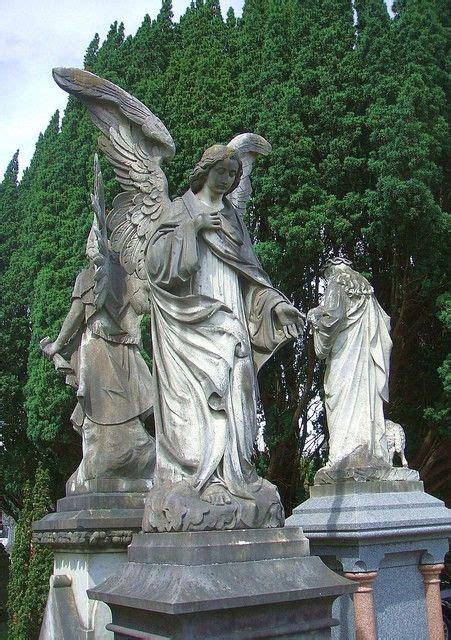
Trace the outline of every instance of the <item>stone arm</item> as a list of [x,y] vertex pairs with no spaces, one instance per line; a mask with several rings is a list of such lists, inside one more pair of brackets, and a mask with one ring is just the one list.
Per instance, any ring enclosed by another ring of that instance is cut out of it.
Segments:
[[62,325],[61,329],[57,338],[54,342],[50,342],[45,345],[42,350],[45,356],[52,359],[55,354],[59,352],[82,325],[84,321],[84,314],[85,310],[83,301],[79,298],[74,298],[69,311]]
[[178,224],[161,226],[150,240],[147,252],[146,261],[148,271],[152,281],[159,286],[169,291],[176,290],[190,279],[193,274],[199,269],[199,262],[197,238],[198,233],[204,229],[215,229],[221,226],[219,215],[215,213],[203,213],[192,219],[185,220]]
[[347,306],[346,301],[346,294],[344,288],[339,284],[332,282],[327,286],[323,303],[317,307],[308,312],[307,319],[313,330],[315,350],[316,355],[319,360],[323,360],[327,358],[334,344],[336,337],[339,332],[346,317]]
[[304,326],[303,316],[280,292],[270,286],[266,287],[255,283],[243,281],[243,291],[249,334],[253,350],[254,361],[258,372],[271,355],[289,341],[296,338],[302,333]]

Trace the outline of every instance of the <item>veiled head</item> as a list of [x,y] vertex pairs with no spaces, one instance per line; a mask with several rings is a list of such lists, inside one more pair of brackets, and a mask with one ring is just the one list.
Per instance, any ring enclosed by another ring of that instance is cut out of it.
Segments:
[[324,276],[328,282],[334,281],[343,286],[347,294],[351,296],[367,296],[373,294],[373,288],[366,278],[361,274],[351,268],[352,262],[345,258],[341,257],[334,257],[327,260],[324,269]]
[[218,144],[210,147],[205,150],[200,160],[195,166],[190,177],[190,187],[193,193],[198,193],[204,185],[211,169],[217,164],[225,160],[236,160],[238,167],[233,184],[227,190],[224,195],[230,193],[235,190],[239,183],[242,173],[242,162],[238,152],[234,149],[225,145]]

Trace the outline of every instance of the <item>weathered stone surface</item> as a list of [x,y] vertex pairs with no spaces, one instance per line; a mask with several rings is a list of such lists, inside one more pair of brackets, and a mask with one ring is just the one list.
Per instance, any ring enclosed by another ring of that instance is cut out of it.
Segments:
[[[368,482],[362,483],[350,481],[332,485],[312,486],[310,499],[295,508],[292,515],[287,520],[287,526],[301,526],[312,545],[322,539],[332,546],[336,538],[340,545],[346,544],[356,548],[370,540],[379,539],[396,540],[405,536],[440,537],[450,530],[451,514],[441,501],[424,492],[422,482]],[[368,570],[377,568],[377,564],[369,563]],[[352,572],[353,567],[348,565],[344,570]]]
[[109,491],[123,490],[138,491],[142,481],[150,488],[155,462],[155,440],[145,431],[143,419],[151,413],[153,389],[151,374],[141,354],[140,310],[133,300],[135,289],[134,283],[111,249],[107,231],[102,177],[96,155],[94,165],[94,192],[91,197],[94,213],[94,219],[87,243],[86,252],[91,264],[77,276],[72,295],[71,307],[54,342],[48,336],[41,341],[41,348],[45,356],[52,360],[57,370],[65,375],[66,383],[76,391],[77,403],[71,417],[74,428],[82,437],[83,459],[66,484],[66,494],[76,494],[98,489],[96,482],[102,479],[110,482]]
[[325,567],[319,559],[308,555],[308,541],[299,529],[262,529],[164,534],[138,534],[129,548],[129,562],[115,575],[89,591],[89,596],[107,603],[112,610],[113,622],[108,628],[115,631],[118,637],[192,639],[238,638],[243,640],[258,637],[329,638],[332,621],[330,611],[333,600],[340,594],[354,591],[353,585]]
[[113,640],[113,634],[106,629],[106,625],[111,622],[111,612],[105,604],[94,602],[88,599],[86,590],[117,570],[127,561],[125,549],[113,550],[86,549],[78,551],[66,548],[55,552],[54,567],[54,573],[50,579],[50,586],[48,599],[40,634],[40,640]]
[[[376,299],[373,288],[363,275],[353,270],[350,261],[340,257],[328,259],[324,271],[327,284],[322,304],[308,312],[307,319],[312,328],[317,358],[326,362],[324,382],[325,404],[329,437],[329,456],[325,467],[315,474],[315,484],[334,483],[346,480],[364,481],[383,480],[419,480],[418,472],[409,469],[404,453],[405,445],[404,429],[398,424],[384,418],[384,402],[388,402],[389,365],[392,342],[390,336],[390,319]],[[399,454],[402,465],[401,469],[394,467],[394,455]]]
[[[228,145],[214,145],[206,150],[192,171],[188,191],[172,202],[161,162],[174,156],[175,145],[165,126],[146,106],[114,84],[84,70],[58,68],[53,73],[56,83],[85,104],[96,126],[106,135],[99,142],[125,191],[116,198],[107,218],[111,248],[134,291],[126,300],[146,314],[152,310],[152,356],[155,375],[154,412],[158,453],[154,483],[147,497],[143,527],[145,531],[187,531],[274,527],[283,526],[284,514],[276,487],[258,476],[252,463],[252,447],[257,435],[257,372],[276,350],[302,333],[303,315],[272,284],[256,256],[241,214],[250,195],[250,173],[256,157],[270,153],[271,145],[260,136],[249,132],[235,137]],[[124,370],[120,411],[141,378]],[[102,431],[85,422],[83,433],[92,433],[101,448],[108,450],[108,439],[101,445]],[[106,344],[98,378],[113,356],[113,349]],[[104,252],[100,257],[107,266],[113,265]],[[93,371],[98,361],[91,358],[88,363]],[[129,335],[121,347],[133,343]],[[93,382],[94,392],[105,390]],[[139,393],[137,397],[145,401],[148,395]]]
[[395,467],[378,458],[364,459],[358,455],[358,452],[355,452],[348,457],[331,466],[326,466],[318,470],[314,478],[315,485],[340,483],[346,481],[366,482],[375,481],[419,481],[419,475],[418,471],[405,467]]
[[140,531],[143,514],[144,500],[144,494],[121,493],[117,494],[88,494],[66,497],[57,501],[57,512],[49,514],[39,521],[33,523],[33,537],[36,542],[57,547],[67,546],[74,547],[120,547],[125,548],[131,541],[133,533]]
[[41,640],[104,640],[112,640],[113,634],[106,629],[106,624],[111,622],[111,612],[104,603],[95,603],[88,599],[87,590],[114,573],[127,561],[127,547],[131,542],[133,533],[140,530],[143,515],[144,493],[114,493],[71,495],[57,501],[57,512],[48,515],[33,525],[33,542],[51,546],[54,551],[54,569],[50,584],[49,596],[41,632]]

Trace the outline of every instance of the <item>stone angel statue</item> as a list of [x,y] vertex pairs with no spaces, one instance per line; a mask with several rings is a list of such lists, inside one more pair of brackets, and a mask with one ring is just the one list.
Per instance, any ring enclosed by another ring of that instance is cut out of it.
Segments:
[[148,531],[170,531],[282,526],[283,512],[276,487],[259,477],[250,461],[257,432],[257,372],[278,348],[298,336],[303,327],[302,315],[272,284],[255,255],[250,238],[241,215],[250,194],[250,173],[254,159],[272,148],[263,138],[254,134],[241,134],[226,145],[215,145],[207,149],[193,169],[188,190],[182,197],[171,200],[161,164],[175,155],[174,141],[161,121],[139,101],[115,85],[88,72],[75,69],[56,69],[53,74],[58,85],[85,103],[95,124],[104,132],[98,143],[114,168],[123,190],[115,199],[107,217],[111,245],[124,269],[135,284],[135,295],[143,312],[150,313],[153,351],[154,403],[157,456],[154,486],[148,493],[143,528]]
[[66,382],[76,390],[77,404],[71,418],[74,427],[82,437],[83,460],[67,484],[67,494],[97,491],[143,491],[150,487],[155,461],[155,442],[143,427],[143,420],[152,411],[152,376],[139,350],[141,343],[140,322],[141,316],[132,305],[133,286],[114,252],[110,250],[106,224],[102,178],[96,155],[94,166],[95,184],[92,199],[94,218],[87,242],[86,253],[91,265],[77,276],[72,295],[71,307],[55,341],[45,338],[40,342],[43,354],[52,360],[57,370],[66,375]]

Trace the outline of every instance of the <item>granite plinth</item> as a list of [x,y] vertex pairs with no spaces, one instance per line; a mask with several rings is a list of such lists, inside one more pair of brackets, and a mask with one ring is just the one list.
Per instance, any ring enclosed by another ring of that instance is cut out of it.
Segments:
[[317,557],[310,556],[308,542],[300,529],[243,530],[136,534],[128,552],[128,563],[103,583],[89,590],[88,596],[109,604],[112,612],[112,623],[107,628],[115,632],[115,638],[170,638],[174,640],[235,638],[241,640],[256,638],[330,638],[330,628],[335,622],[331,615],[332,602],[338,595],[354,591],[353,585],[327,568]]
[[[338,571],[351,573],[378,572],[374,584],[374,598],[378,638],[394,640],[416,639],[425,640],[429,638],[428,632],[423,578],[420,571],[421,566],[441,563],[448,548],[448,541],[451,531],[451,513],[442,502],[424,492],[422,481],[366,482],[346,481],[342,483],[312,486],[309,500],[298,506],[286,522],[287,527],[302,526],[309,540],[312,553],[319,555],[327,565]],[[333,630],[332,637],[336,640],[354,640],[355,632],[352,599],[344,595],[335,602],[333,612],[340,620],[340,627]]]

